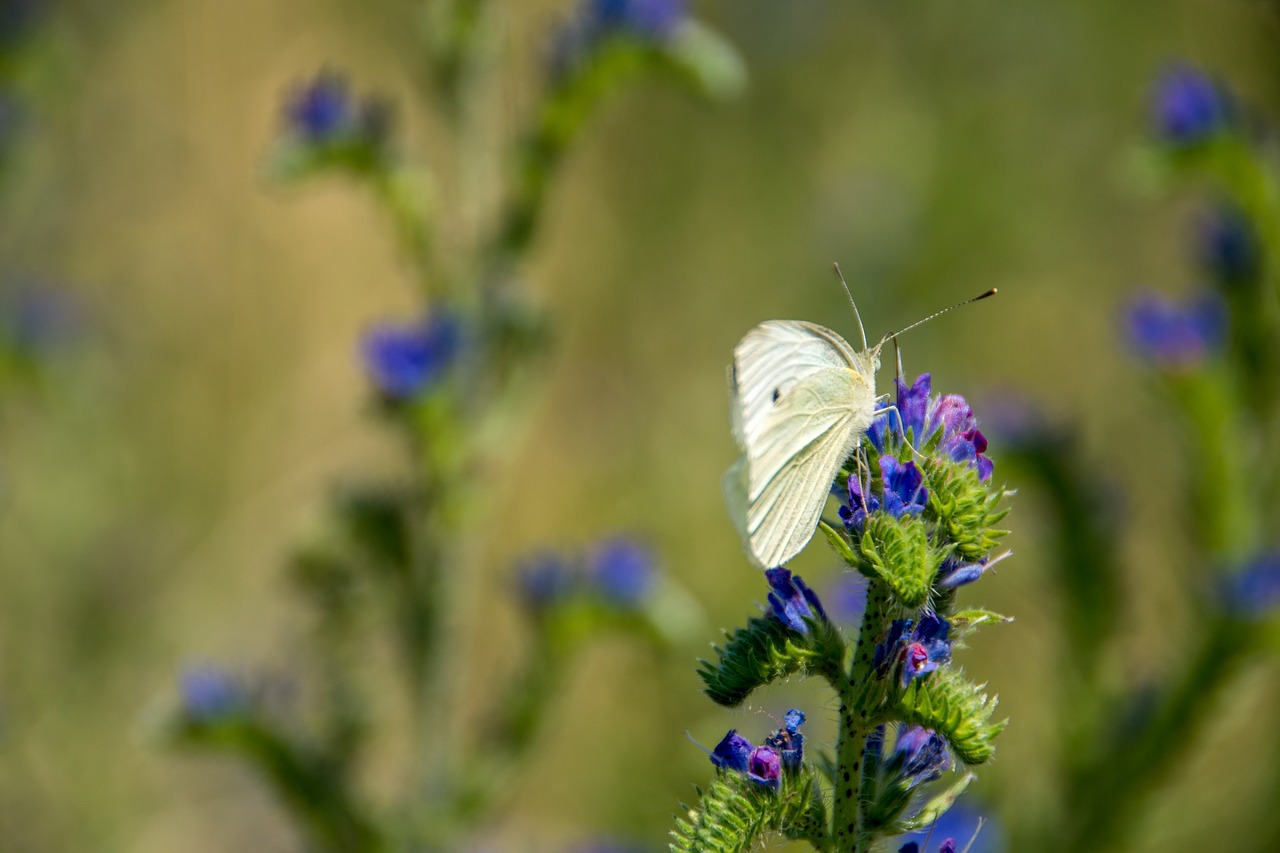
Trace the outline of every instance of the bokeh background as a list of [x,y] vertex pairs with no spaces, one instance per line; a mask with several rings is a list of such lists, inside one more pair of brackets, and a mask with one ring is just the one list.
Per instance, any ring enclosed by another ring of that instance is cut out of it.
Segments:
[[[517,801],[486,841],[491,849],[552,850],[607,833],[660,849],[676,805],[711,769],[685,732],[711,745],[732,725],[758,737],[791,704],[810,702],[812,738],[830,741],[831,715],[819,693],[782,686],[731,713],[700,696],[692,660],[764,596],[723,510],[718,479],[735,454],[728,428],[725,370],[733,344],[765,318],[805,318],[857,335],[829,263],[840,260],[873,336],[995,285],[1002,295],[913,331],[902,343],[907,372],[932,371],[936,387],[983,403],[1017,393],[1075,431],[1124,520],[1132,673],[1159,672],[1182,620],[1178,484],[1187,465],[1165,407],[1124,352],[1117,309],[1140,283],[1177,293],[1195,282],[1188,249],[1198,199],[1159,191],[1140,166],[1151,80],[1172,59],[1189,59],[1223,77],[1244,100],[1280,115],[1280,18],[1271,3],[1210,0],[1045,3],[720,0],[694,6],[743,53],[751,82],[737,101],[710,106],[671,89],[649,84],[607,105],[564,165],[535,251],[521,271],[556,323],[555,348],[499,476],[488,483],[480,597],[470,603],[475,666],[496,668],[522,638],[505,590],[518,555],[623,529],[645,537],[706,612],[701,638],[664,656],[609,637],[583,652]],[[182,667],[205,658],[287,672],[305,640],[305,615],[281,568],[293,548],[314,529],[336,484],[399,464],[394,444],[374,420],[354,342],[374,320],[409,311],[412,285],[387,226],[364,194],[337,177],[285,191],[264,179],[263,165],[287,91],[326,66],[395,101],[402,147],[426,166],[447,169],[425,100],[416,3],[387,0],[117,0],[48,3],[16,70],[0,197],[0,277],[65,292],[74,308],[74,332],[46,357],[38,378],[0,400],[0,850],[213,851],[302,849],[265,788],[233,762],[164,751],[148,735],[148,719]],[[969,597],[1018,620],[984,632],[960,658],[1014,720],[974,792],[997,820],[1056,807],[1037,760],[1057,659],[1037,495],[1014,499],[1012,559]],[[1276,666],[1253,666],[1213,729],[1145,820],[1138,849],[1259,849],[1277,819],[1256,809],[1280,796]],[[551,26],[570,12],[560,0],[509,0],[502,6],[500,114],[518,116],[531,107]],[[833,556],[816,544],[794,566],[821,590],[838,574]]]

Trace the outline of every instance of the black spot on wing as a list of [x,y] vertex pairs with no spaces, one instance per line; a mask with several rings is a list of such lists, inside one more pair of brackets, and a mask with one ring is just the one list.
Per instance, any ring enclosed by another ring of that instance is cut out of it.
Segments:
[[780,388],[775,388],[772,392],[772,400],[775,404],[779,401],[781,394]]

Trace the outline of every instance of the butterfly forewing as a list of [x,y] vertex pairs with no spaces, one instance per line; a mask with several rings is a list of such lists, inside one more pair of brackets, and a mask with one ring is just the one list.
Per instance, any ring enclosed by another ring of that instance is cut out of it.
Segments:
[[813,535],[836,472],[870,422],[874,408],[874,356],[856,353],[839,335],[818,325],[800,321],[769,321],[751,330],[735,350],[733,374],[734,429],[745,458],[726,475],[725,486],[731,508],[753,558],[764,567],[780,565],[799,553]]

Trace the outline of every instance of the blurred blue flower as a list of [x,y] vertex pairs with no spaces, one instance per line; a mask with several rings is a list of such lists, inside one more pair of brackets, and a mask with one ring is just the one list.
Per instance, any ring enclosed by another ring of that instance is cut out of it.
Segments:
[[0,349],[6,349],[23,358],[38,358],[65,345],[74,338],[80,327],[79,310],[69,294],[43,285],[24,283],[9,292],[0,294]]
[[589,557],[588,566],[591,578],[596,589],[611,603],[624,608],[633,608],[641,604],[653,587],[655,567],[652,553],[640,543],[624,537],[617,537],[602,542],[593,549]]
[[968,853],[998,853],[1006,848],[1006,839],[999,823],[983,816],[969,804],[967,798],[962,798],[927,828],[913,834],[933,838],[957,839],[962,848],[973,841]]
[[826,613],[816,594],[809,588],[799,576],[793,576],[789,570],[781,567],[765,571],[766,578],[772,590],[768,597],[772,613],[781,621],[797,632],[807,635],[809,628],[805,619],[829,621]]
[[577,579],[564,558],[555,553],[545,552],[528,559],[517,567],[517,585],[521,600],[533,613],[542,613],[570,596],[577,583]]
[[1212,79],[1188,63],[1176,63],[1167,68],[1157,79],[1151,102],[1152,117],[1155,133],[1166,142],[1180,146],[1189,146],[1201,143],[1230,125],[1233,111],[1228,94]]
[[865,610],[868,584],[867,578],[859,573],[851,571],[841,573],[827,588],[822,598],[832,616],[839,621],[855,623],[859,622]]
[[193,721],[204,723],[216,722],[247,710],[249,702],[248,692],[241,681],[223,669],[212,665],[202,664],[184,670],[179,677],[179,691],[184,712]]
[[668,40],[685,19],[685,0],[582,0],[574,15],[555,32],[552,38],[549,65],[552,79],[561,79],[577,71],[603,43],[612,37],[621,36],[659,44]]
[[460,354],[462,340],[461,323],[453,313],[438,309],[424,318],[407,324],[385,323],[370,330],[362,339],[361,350],[367,371],[377,388],[387,397],[394,400],[405,400],[421,396],[440,380]]
[[1160,368],[1173,371],[1193,370],[1202,364],[1223,345],[1226,333],[1227,313],[1221,299],[1208,291],[1183,303],[1179,303],[1153,292],[1139,294],[1129,305],[1125,317],[1128,340],[1131,347],[1138,356]]
[[1233,572],[1220,579],[1219,593],[1223,606],[1228,613],[1237,617],[1248,619],[1263,618],[1280,610],[1280,551],[1273,551],[1259,556]]
[[1197,236],[1197,257],[1200,263],[1217,281],[1230,287],[1249,283],[1257,278],[1261,270],[1262,254],[1251,223],[1239,209],[1223,204],[1201,220]]
[[355,123],[357,114],[355,103],[349,91],[347,80],[342,76],[326,68],[320,71],[315,78],[289,96],[285,106],[285,120],[289,130],[303,140],[316,144],[329,142],[349,132]]

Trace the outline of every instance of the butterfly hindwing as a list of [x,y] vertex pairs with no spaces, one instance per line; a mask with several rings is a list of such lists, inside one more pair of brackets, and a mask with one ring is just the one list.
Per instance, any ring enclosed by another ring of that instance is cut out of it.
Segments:
[[798,553],[812,537],[836,473],[871,420],[874,407],[874,363],[864,354],[856,353],[839,335],[819,325],[798,321],[768,321],[751,330],[735,350],[732,385],[735,435],[744,451],[744,458],[726,475],[725,486],[731,512],[746,540],[751,557],[764,568],[780,565]]

